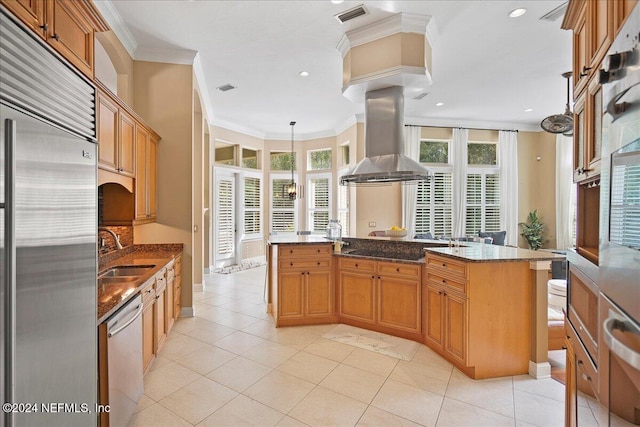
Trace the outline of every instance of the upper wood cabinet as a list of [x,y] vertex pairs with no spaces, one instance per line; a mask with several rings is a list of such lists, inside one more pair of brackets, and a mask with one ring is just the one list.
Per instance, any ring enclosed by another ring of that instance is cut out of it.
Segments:
[[43,39],[82,73],[91,79],[94,79],[94,33],[108,31],[109,27],[90,0],[0,0],[0,2],[39,36]]
[[114,99],[99,89],[96,101],[97,121],[97,129],[99,148],[98,164],[99,168],[131,177],[135,177],[135,137],[136,121],[126,110],[118,105]]
[[135,214],[134,223],[139,224],[155,221],[157,209],[156,195],[157,181],[157,138],[153,135],[143,126],[137,125],[135,133],[136,161],[135,190]]

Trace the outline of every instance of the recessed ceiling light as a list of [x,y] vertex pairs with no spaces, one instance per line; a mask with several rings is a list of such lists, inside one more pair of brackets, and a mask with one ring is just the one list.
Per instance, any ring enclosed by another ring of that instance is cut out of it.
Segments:
[[509,12],[509,17],[515,18],[524,15],[527,11],[527,9],[525,8],[518,8]]
[[534,110],[532,108],[528,108],[523,111],[525,112],[531,112]]
[[303,77],[307,77],[309,76],[309,72],[305,71],[301,71],[300,73],[299,71],[299,75]]
[[339,4],[343,3],[344,0],[331,0],[331,3],[335,4]]
[[444,104],[443,102],[439,102],[435,104],[437,107],[443,106]]

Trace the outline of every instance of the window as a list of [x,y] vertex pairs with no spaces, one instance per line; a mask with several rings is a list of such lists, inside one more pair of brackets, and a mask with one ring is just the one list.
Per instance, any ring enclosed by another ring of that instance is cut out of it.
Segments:
[[[349,236],[349,219],[350,215],[349,211],[350,193],[350,186],[346,185],[339,185],[338,190],[337,211],[338,219],[342,227],[342,236]],[[344,170],[343,173],[344,174],[348,170]]]
[[259,164],[258,159],[259,151],[246,148],[242,148],[242,167],[246,168],[255,169],[259,169]]
[[449,164],[449,141],[433,140],[420,140],[420,148],[419,159],[420,163],[441,164]]
[[308,151],[308,155],[307,170],[330,170],[332,167],[332,149],[325,149],[321,150]]
[[256,176],[245,176],[243,180],[244,190],[244,202],[243,206],[244,228],[244,238],[261,237],[262,222],[261,221],[261,179]]
[[450,170],[434,171],[434,178],[429,181],[422,181],[418,183],[417,192],[416,221],[416,233],[424,233],[429,232],[434,236],[452,236],[452,201],[453,197],[452,188],[452,173]]
[[270,152],[270,166],[271,170],[276,171],[290,171],[292,167],[291,165],[293,164],[293,170],[296,170],[296,154],[294,151],[293,155],[289,152]]
[[493,142],[468,142],[468,165],[497,165],[497,143]]
[[341,156],[342,154],[342,159],[341,166],[345,166],[350,164],[350,157],[349,142],[345,144],[340,146]]
[[216,141],[215,146],[215,163],[224,165],[236,166],[236,156],[237,146],[235,145],[223,143]]
[[[271,176],[271,219],[270,224],[271,232],[295,232],[297,224],[296,211],[296,200],[283,195],[282,187],[291,183],[291,178],[286,175],[280,174]],[[294,180],[298,177],[294,176]]]
[[330,174],[314,174],[308,178],[308,229],[313,233],[321,234],[325,232],[329,221],[330,207]]
[[467,176],[467,184],[466,215],[465,213],[466,226],[465,233],[468,235],[475,235],[480,231],[492,232],[501,230],[500,217],[500,176],[492,170],[473,170],[471,167]]

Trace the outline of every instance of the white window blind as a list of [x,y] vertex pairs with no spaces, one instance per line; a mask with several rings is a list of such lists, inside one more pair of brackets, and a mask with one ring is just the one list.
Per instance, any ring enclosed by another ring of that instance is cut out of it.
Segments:
[[252,177],[244,176],[244,230],[245,238],[251,235],[259,235],[261,231],[261,179],[256,177]]
[[[271,219],[270,224],[271,232],[295,232],[296,226],[296,201],[283,194],[283,186],[290,185],[291,178],[280,177],[271,177]],[[297,178],[294,175],[294,180]]]
[[330,176],[315,176],[308,179],[308,198],[309,202],[308,209],[308,228],[313,233],[325,233],[329,221],[330,205]]
[[231,177],[228,179],[222,179],[218,180],[216,211],[218,229],[217,241],[218,255],[228,255],[233,253],[234,247],[234,218],[233,181]]
[[452,230],[452,201],[453,197],[452,188],[452,173],[448,171],[434,172],[434,178],[426,182],[419,182],[417,190],[416,223],[416,234],[429,232],[434,236],[451,236]]
[[500,231],[501,227],[500,220],[500,176],[492,170],[477,170],[467,175],[467,194],[465,220],[466,224],[465,231],[466,235],[476,235],[480,231],[492,232],[493,231]]
[[[640,165],[632,162],[633,156],[622,157],[614,158],[613,163],[611,193],[610,236],[610,241],[625,246],[635,249],[640,249]],[[635,162],[639,158],[635,155]]]
[[338,205],[337,207],[338,219],[342,227],[342,236],[349,236],[349,202],[350,194],[349,189],[350,187],[346,185],[339,185],[338,188]]

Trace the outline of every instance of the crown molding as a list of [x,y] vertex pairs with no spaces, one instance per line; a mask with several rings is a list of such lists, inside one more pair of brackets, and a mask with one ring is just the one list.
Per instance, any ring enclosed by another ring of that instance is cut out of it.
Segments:
[[214,117],[210,123],[212,127],[213,126],[220,127],[232,131],[240,133],[260,139],[265,140],[267,135],[263,132],[261,132],[243,125],[241,125],[218,118]]
[[348,31],[345,35],[351,47],[358,46],[385,37],[398,33],[417,33],[425,35],[427,30],[427,25],[432,20],[432,16],[406,13],[398,13],[384,19],[354,30]]
[[193,63],[193,71],[195,78],[195,83],[197,87],[200,94],[200,98],[205,110],[205,116],[209,124],[212,123],[214,117],[213,114],[213,107],[206,83],[206,80],[199,53],[195,57]]
[[351,48],[351,45],[349,39],[345,33],[341,38],[336,47],[339,52],[341,53],[342,57],[343,58],[344,58]]
[[121,16],[115,7],[112,0],[103,0],[99,1],[94,1],[93,3],[102,15],[131,57],[135,59],[135,54],[138,47],[138,44],[135,38],[129,30]]
[[344,132],[357,123],[357,119],[356,115],[352,115],[341,124],[336,127],[335,130],[335,136],[337,136],[342,133]]

